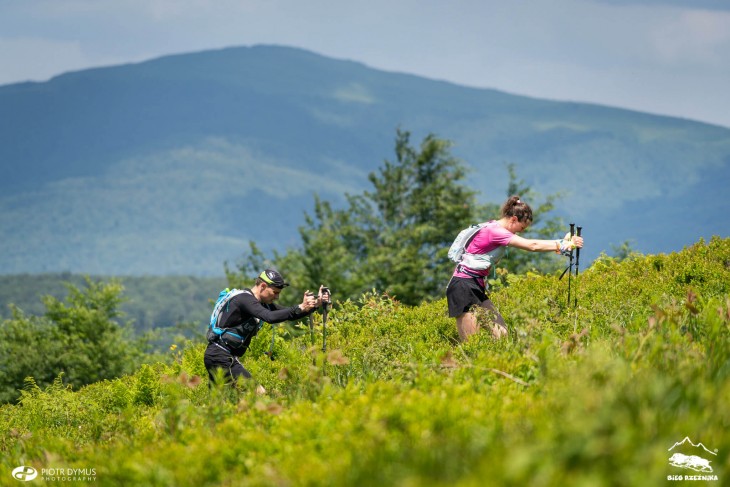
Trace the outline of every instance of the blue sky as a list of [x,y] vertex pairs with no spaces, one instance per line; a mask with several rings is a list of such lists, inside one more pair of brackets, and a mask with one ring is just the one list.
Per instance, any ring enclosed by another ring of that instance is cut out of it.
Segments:
[[60,73],[92,67],[140,61],[164,55],[239,45],[274,44],[302,47],[333,58],[356,60],[378,69],[410,73],[469,86],[498,89],[513,93],[548,99],[582,101],[698,120],[730,127],[730,0],[307,0],[0,0],[0,85],[27,80],[42,81]]

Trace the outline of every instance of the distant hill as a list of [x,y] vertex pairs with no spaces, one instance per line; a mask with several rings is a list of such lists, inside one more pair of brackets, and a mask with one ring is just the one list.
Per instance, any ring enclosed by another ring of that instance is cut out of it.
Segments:
[[[227,286],[226,279],[210,277],[206,278],[179,276],[143,276],[139,277],[124,277],[117,279],[125,289],[121,295],[123,301],[118,309],[125,315],[119,321],[124,322],[132,322],[133,328],[139,332],[160,328],[174,327],[184,323],[191,324],[190,332],[203,333],[212,309],[212,300],[216,299],[220,290]],[[68,293],[67,285],[72,285],[79,289],[86,289],[85,276],[62,273],[60,274],[38,274],[4,275],[0,276],[0,320],[12,318],[10,303],[14,305],[27,315],[42,316],[47,311],[42,301],[42,296],[51,296],[64,301]],[[96,281],[110,282],[110,277],[91,277]]]
[[542,100],[372,69],[357,62],[332,59],[294,48],[258,45],[170,56],[139,63],[68,73],[44,82],[0,86],[0,274],[64,272],[112,275],[184,274],[221,277],[224,261],[235,261],[253,239],[264,249],[280,249],[299,244],[297,231],[316,194],[337,204],[345,192],[356,193],[368,188],[367,175],[393,156],[396,127],[411,131],[416,144],[428,133],[454,141],[453,153],[472,168],[471,183],[484,201],[502,202],[507,183],[506,163],[516,163],[518,175],[543,194],[566,192],[558,215],[583,225],[588,244],[583,256],[587,261],[628,239],[636,250],[649,253],[676,251],[703,236],[729,236],[730,128],[594,105]]

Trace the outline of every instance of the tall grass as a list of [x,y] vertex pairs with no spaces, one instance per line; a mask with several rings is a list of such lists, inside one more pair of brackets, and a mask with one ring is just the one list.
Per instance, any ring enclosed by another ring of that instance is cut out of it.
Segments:
[[[410,308],[377,293],[364,295],[359,303],[342,302],[328,315],[328,351],[322,352],[321,315],[315,317],[316,332],[277,328],[274,362],[264,355],[272,341],[268,327],[254,342],[243,362],[256,378],[239,391],[208,387],[203,362],[204,343],[188,343],[173,347],[171,363],[145,365],[132,375],[70,391],[60,380],[43,391],[29,379],[18,404],[0,407],[0,485],[18,485],[9,475],[14,467],[93,469],[97,485],[333,485],[484,485],[555,486],[666,485],[671,475],[717,476],[716,485],[728,485],[730,458],[730,239],[714,239],[668,255],[635,256],[620,263],[604,257],[570,282],[579,305],[567,304],[567,281],[553,276],[510,276],[510,286],[499,289],[492,297],[510,326],[509,338],[496,342],[485,332],[463,345],[458,343],[453,319],[447,317],[445,299]],[[712,472],[701,473],[669,465],[670,448],[687,436],[708,447]],[[256,382],[268,389],[264,396],[254,394]]]

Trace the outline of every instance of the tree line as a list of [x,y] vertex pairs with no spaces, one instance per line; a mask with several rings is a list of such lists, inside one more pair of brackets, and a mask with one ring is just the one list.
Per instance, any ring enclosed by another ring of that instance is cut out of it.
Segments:
[[182,323],[205,323],[209,317],[208,306],[211,300],[226,283],[226,277],[166,276],[89,276],[64,272],[59,273],[2,275],[0,279],[0,320],[12,318],[12,307],[19,308],[24,314],[39,316],[44,314],[45,307],[40,297],[49,295],[63,301],[68,294],[68,284],[79,288],[85,286],[85,281],[88,276],[95,281],[105,281],[116,280],[123,288],[123,298],[118,306],[123,318],[130,321],[136,333],[141,333],[162,328],[178,327]]

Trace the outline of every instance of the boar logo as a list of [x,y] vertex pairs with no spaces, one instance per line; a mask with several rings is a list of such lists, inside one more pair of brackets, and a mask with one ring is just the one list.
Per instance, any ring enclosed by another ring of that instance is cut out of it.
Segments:
[[675,467],[690,469],[698,472],[709,473],[714,471],[710,465],[711,461],[698,455],[704,455],[708,454],[716,456],[717,452],[710,451],[702,443],[694,444],[689,437],[685,437],[682,441],[674,444],[668,451],[680,449],[684,452],[682,453],[675,451],[669,459],[669,464]]

